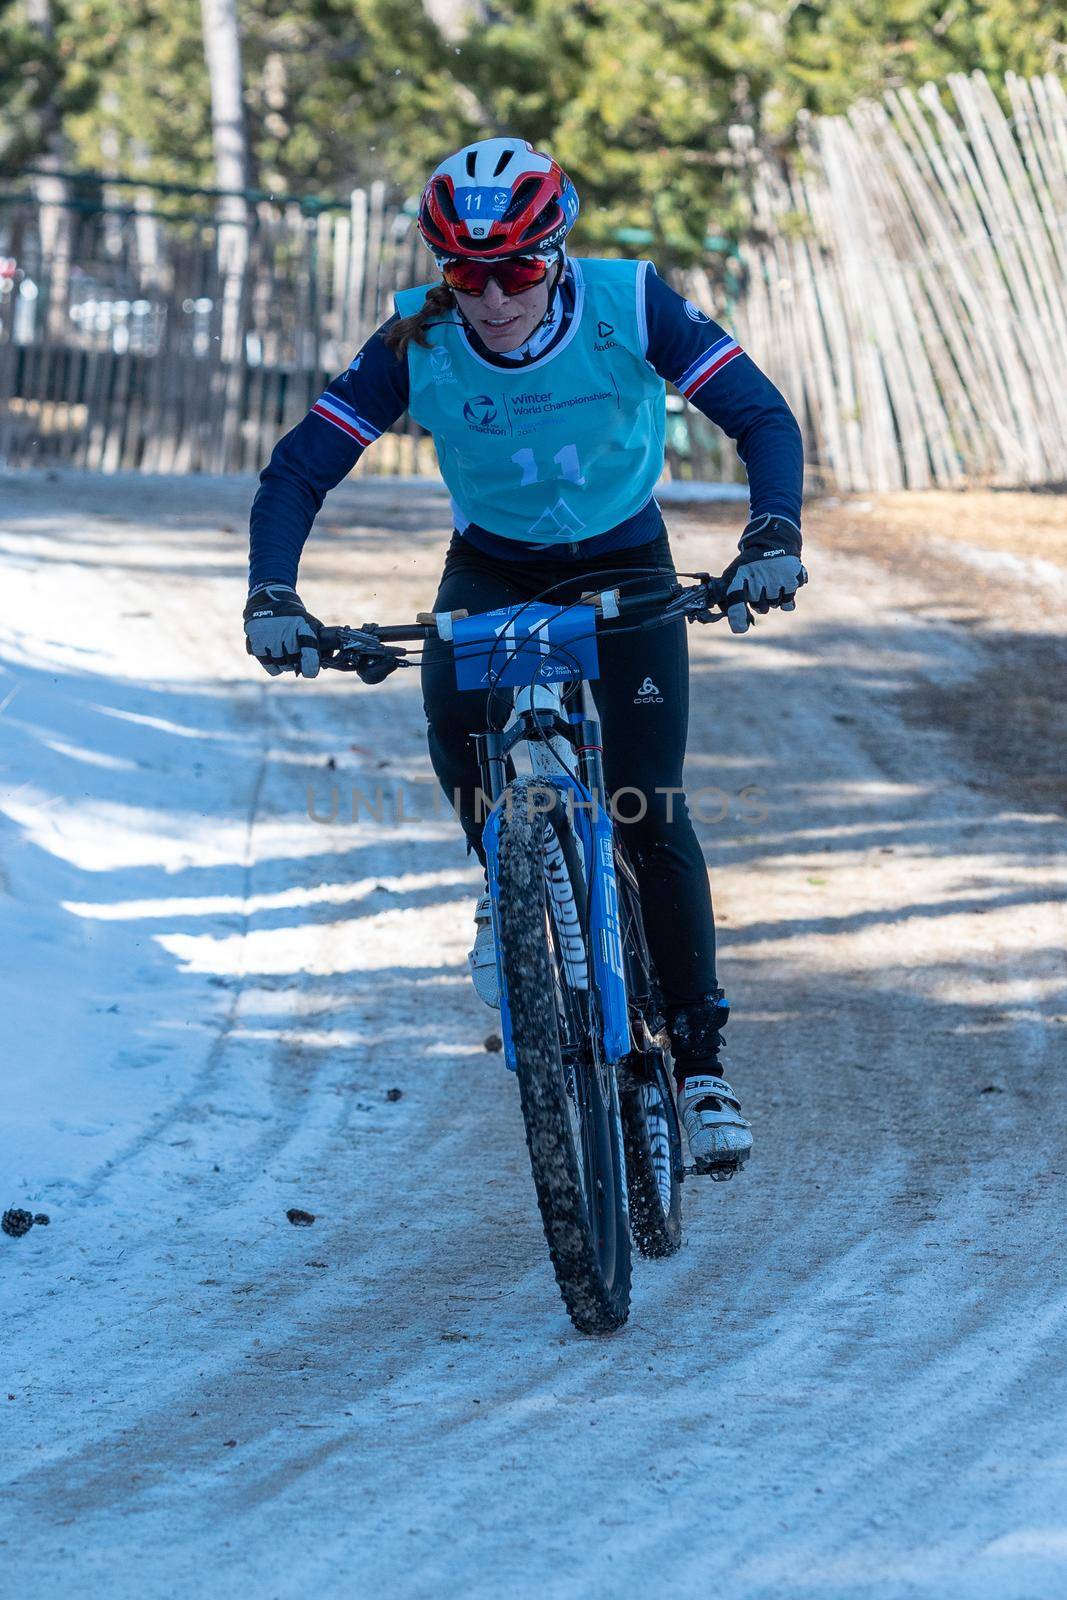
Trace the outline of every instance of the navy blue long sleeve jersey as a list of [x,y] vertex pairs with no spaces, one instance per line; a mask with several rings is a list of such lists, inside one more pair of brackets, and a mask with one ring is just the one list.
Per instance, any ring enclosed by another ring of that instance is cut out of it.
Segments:
[[[296,584],[301,551],[326,494],[349,474],[363,452],[404,413],[408,405],[408,360],[390,350],[382,337],[394,316],[371,336],[346,371],[334,378],[300,423],[280,440],[262,474],[250,517],[250,588],[267,581]],[[803,477],[801,432],[784,397],[730,335],[650,270],[646,273],[647,362],[733,440],[748,474],[751,518],[772,513],[800,526]],[[482,359],[507,367],[520,358],[531,371],[563,336],[575,305],[570,275],[564,277],[548,323],[519,355],[493,355],[470,334]],[[618,527],[582,543],[582,551],[593,557],[654,538],[660,516],[654,498]],[[473,525],[459,530],[475,544],[505,558],[526,558],[531,548]]]

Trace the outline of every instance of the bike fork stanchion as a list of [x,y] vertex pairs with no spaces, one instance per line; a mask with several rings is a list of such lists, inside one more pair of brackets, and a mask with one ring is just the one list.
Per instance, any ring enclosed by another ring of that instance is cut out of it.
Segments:
[[584,680],[581,686],[580,715],[571,719],[575,724],[575,746],[578,758],[578,769],[580,780],[589,792],[595,806],[603,805],[604,801],[603,748],[600,724],[595,714],[595,705],[589,683]]
[[506,785],[506,760],[504,736],[499,732],[488,731],[471,735],[479,767],[482,789],[491,807],[500,799]]
[[577,747],[579,774],[584,787],[588,790],[595,804],[603,804],[603,760],[600,727],[597,721],[583,717],[577,727]]

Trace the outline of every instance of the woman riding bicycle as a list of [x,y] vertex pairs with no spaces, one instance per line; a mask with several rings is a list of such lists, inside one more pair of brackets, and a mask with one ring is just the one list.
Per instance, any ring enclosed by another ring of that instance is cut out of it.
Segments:
[[[739,634],[748,628],[748,607],[794,609],[796,589],[807,579],[801,561],[802,443],[788,404],[729,334],[668,286],[648,261],[571,258],[565,240],[578,215],[578,195],[558,164],[520,139],[496,138],[474,143],[445,160],[432,175],[422,197],[417,225],[440,270],[441,282],[398,293],[393,314],[273,452],[252,507],[250,584],[245,616],[249,648],[269,671],[318,672],[318,629],[295,591],[300,553],[326,492],[348,475],[364,450],[406,411],[432,434],[456,522],[433,609],[481,612],[531,599],[552,585],[552,603],[567,604],[596,583],[674,567],[655,489],[663,468],[666,379],[735,441],[749,478],[750,514],[730,576],[730,626]],[[607,790],[636,789],[643,801],[624,836],[641,892],[649,948],[658,974],[675,1063],[680,1109],[694,1159],[703,1170],[740,1167],[751,1149],[751,1131],[719,1060],[728,1006],[717,979],[714,924],[707,870],[680,788],[689,709],[686,625],[680,620],[646,632],[601,636],[595,698],[603,731]],[[483,862],[477,764],[470,736],[486,727],[486,694],[457,689],[448,647],[436,640],[425,649],[422,675],[430,757],[446,796],[456,798],[468,845]],[[490,1004],[500,1003],[488,897],[478,901],[471,965],[476,990]]]

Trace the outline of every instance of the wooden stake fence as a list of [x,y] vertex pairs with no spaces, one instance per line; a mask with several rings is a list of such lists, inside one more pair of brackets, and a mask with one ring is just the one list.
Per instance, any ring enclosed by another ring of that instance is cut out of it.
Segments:
[[883,102],[858,104],[846,117],[814,119],[803,129],[799,156],[788,167],[768,159],[745,129],[733,130],[734,146],[744,166],[754,227],[740,246],[747,282],[736,316],[738,334],[787,394],[805,423],[815,479],[848,490],[930,486],[1059,484],[1067,482],[1067,117],[1067,95],[1059,78],[1006,79],[1012,114],[1005,115],[987,79],[979,73],[949,78],[950,112],[937,85],[888,94]]

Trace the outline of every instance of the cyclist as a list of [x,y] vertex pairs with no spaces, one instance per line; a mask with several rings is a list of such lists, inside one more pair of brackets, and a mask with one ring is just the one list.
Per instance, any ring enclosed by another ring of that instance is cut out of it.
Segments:
[[[555,161],[520,139],[501,137],[473,143],[440,163],[423,192],[417,224],[441,274],[439,282],[397,293],[393,313],[273,452],[251,510],[250,590],[245,612],[248,646],[269,672],[317,673],[319,626],[295,591],[300,553],[326,492],[347,476],[364,450],[407,411],[433,435],[455,522],[434,609],[479,612],[523,601],[560,582],[551,599],[565,604],[593,585],[594,574],[674,568],[655,489],[664,462],[665,379],[734,439],[750,480],[750,517],[728,572],[737,601],[727,612],[734,633],[747,631],[747,608],[792,610],[806,574],[801,564],[802,449],[800,431],[784,399],[730,335],[666,284],[649,261],[572,258],[565,244],[579,210],[574,187]],[[593,687],[603,731],[608,790],[628,790],[626,842],[640,885],[649,945],[660,979],[675,1061],[680,1113],[698,1167],[737,1167],[747,1158],[753,1136],[719,1058],[729,1007],[718,981],[709,878],[681,790],[688,710],[687,640],[683,621],[600,641],[600,677]],[[433,640],[424,651],[422,677],[430,756],[439,781],[457,807],[469,846],[484,863],[477,806],[478,771],[470,735],[486,726],[485,694],[457,690],[447,646]],[[476,905],[472,974],[480,997],[499,1004],[488,896]]]

